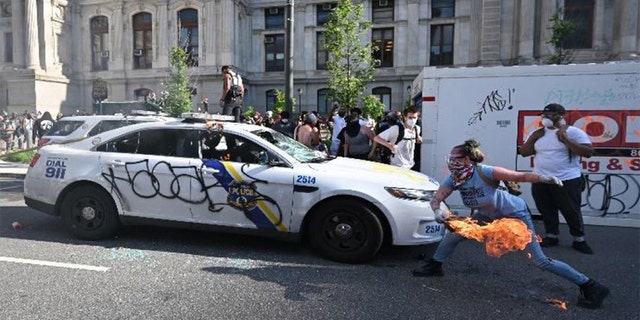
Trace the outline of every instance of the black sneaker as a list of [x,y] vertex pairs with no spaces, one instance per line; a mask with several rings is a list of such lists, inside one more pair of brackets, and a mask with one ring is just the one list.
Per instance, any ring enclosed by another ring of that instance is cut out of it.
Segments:
[[442,269],[442,263],[431,259],[427,261],[425,265],[417,269],[412,270],[412,272],[413,276],[420,277],[442,276],[444,275]]
[[559,240],[558,238],[550,237],[544,237],[540,243],[540,246],[543,247],[551,247],[556,246],[559,244]]
[[600,284],[592,280],[590,280],[587,284],[582,286],[580,290],[581,293],[578,301],[577,305],[584,308],[595,309],[599,308],[604,300],[609,294],[609,289],[603,285]]
[[593,254],[593,250],[590,248],[586,242],[587,241],[574,241],[572,245],[572,248],[585,254]]

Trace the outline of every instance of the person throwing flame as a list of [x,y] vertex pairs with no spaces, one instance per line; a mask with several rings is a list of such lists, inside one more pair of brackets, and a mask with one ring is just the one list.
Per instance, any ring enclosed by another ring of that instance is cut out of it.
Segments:
[[[448,169],[451,173],[439,187],[430,203],[431,207],[436,214],[436,220],[441,223],[447,223],[456,218],[453,214],[440,210],[440,203],[450,196],[454,190],[460,191],[464,205],[475,210],[471,217],[481,223],[489,223],[500,218],[512,218],[520,220],[527,226],[531,239],[525,248],[530,254],[534,265],[568,280],[580,287],[580,294],[577,306],[594,309],[599,308],[609,293],[608,288],[579,272],[569,265],[563,262],[549,258],[543,253],[539,243],[528,207],[524,200],[507,192],[489,185],[485,182],[478,170],[482,170],[485,176],[498,180],[504,180],[535,183],[544,183],[562,186],[562,182],[557,177],[528,173],[518,172],[499,167],[479,165],[484,159],[484,155],[480,149],[478,141],[471,139],[460,145],[453,147],[447,158]],[[455,232],[448,231],[443,239],[439,244],[433,256],[421,267],[412,271],[413,275],[419,277],[443,276],[442,262],[453,253],[455,248],[465,237]]]

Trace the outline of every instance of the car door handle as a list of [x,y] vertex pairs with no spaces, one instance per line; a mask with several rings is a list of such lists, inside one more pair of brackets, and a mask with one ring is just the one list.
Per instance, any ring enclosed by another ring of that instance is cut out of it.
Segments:
[[221,170],[210,168],[203,168],[202,167],[201,172],[209,174],[213,174],[221,172],[219,171]]
[[109,160],[111,161],[106,161],[106,164],[113,167],[120,167],[125,165],[125,163],[121,160]]

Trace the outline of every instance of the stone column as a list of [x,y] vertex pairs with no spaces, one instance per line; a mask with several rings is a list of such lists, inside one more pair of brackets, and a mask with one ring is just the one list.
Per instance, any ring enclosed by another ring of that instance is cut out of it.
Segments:
[[24,37],[23,29],[24,30],[23,0],[11,0],[11,6],[12,18],[11,16],[13,43],[13,62],[15,66],[21,67],[25,67],[25,59],[24,48],[25,42],[23,41]]
[[623,59],[628,59],[632,54],[636,54],[640,48],[639,40],[640,36],[638,33],[639,27],[638,20],[640,9],[639,0],[627,0],[618,2],[620,15],[617,18],[620,24],[619,34],[616,38],[614,34],[614,39],[618,38],[619,45],[618,48],[614,48],[614,51],[619,51],[619,57]]
[[481,39],[480,50],[480,65],[495,65],[500,63],[501,39],[501,10],[502,8],[500,0],[483,0],[482,10],[480,13],[482,17]]
[[37,7],[36,0],[25,0],[26,34],[25,38],[26,44],[26,50],[25,54],[26,60],[25,64],[28,69],[40,69],[39,54],[38,22],[37,19]]
[[535,13],[535,1],[525,0],[516,1],[516,9],[518,14],[516,17],[519,29],[517,37],[518,43],[514,44],[518,46],[518,56],[512,58],[517,58],[520,64],[532,64],[534,55]]
[[218,59],[219,64],[224,65],[231,65],[235,63],[234,49],[234,41],[233,36],[234,26],[236,23],[236,16],[235,3],[232,1],[221,1],[217,4],[217,8],[215,16],[219,19],[216,22],[218,27],[217,32],[216,46],[219,54]]

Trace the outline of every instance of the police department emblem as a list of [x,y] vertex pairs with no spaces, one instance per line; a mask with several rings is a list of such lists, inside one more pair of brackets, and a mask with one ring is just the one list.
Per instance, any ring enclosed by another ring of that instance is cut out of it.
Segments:
[[232,181],[229,185],[228,192],[227,203],[231,206],[237,209],[242,210],[250,210],[254,208],[257,204],[257,200],[258,194],[256,190],[257,188],[254,182],[242,182]]

